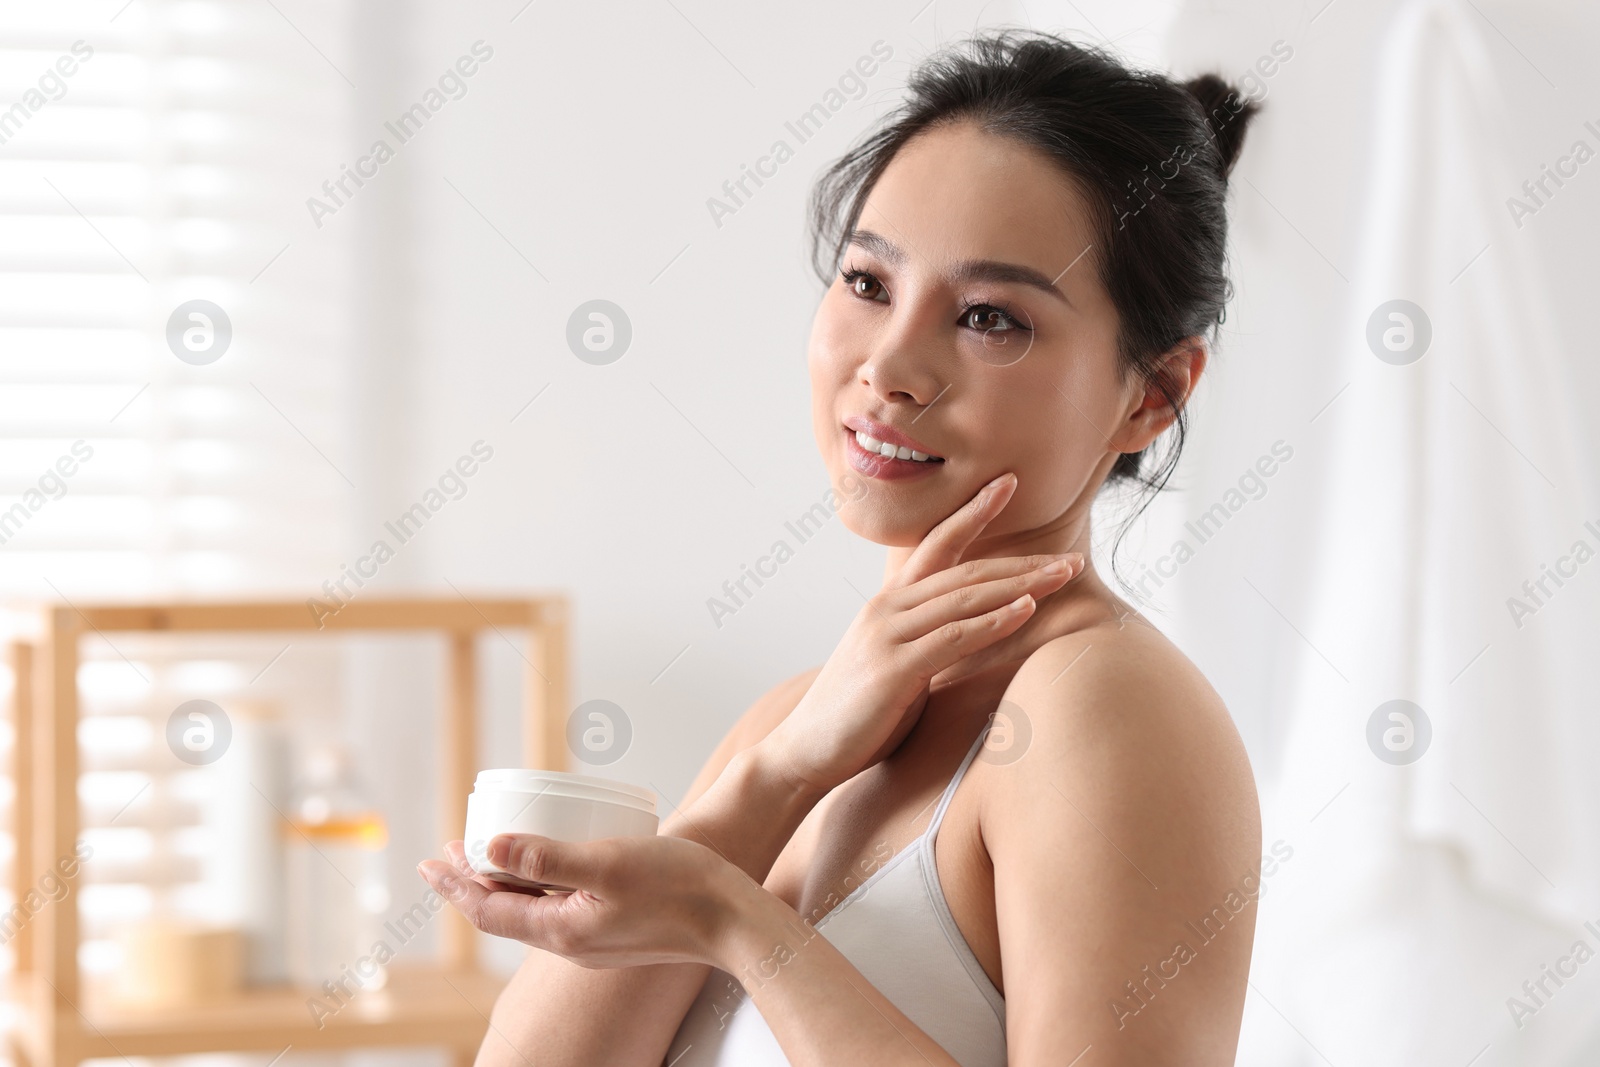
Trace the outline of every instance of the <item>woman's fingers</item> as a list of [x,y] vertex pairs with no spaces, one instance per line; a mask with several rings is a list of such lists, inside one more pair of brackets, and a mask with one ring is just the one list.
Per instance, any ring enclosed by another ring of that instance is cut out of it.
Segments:
[[[425,860],[416,868],[426,881],[477,928],[491,934],[551,948],[571,932],[551,919],[570,909],[568,894],[553,895],[501,884],[473,873],[462,841],[451,841],[444,847],[449,861]],[[502,834],[488,842],[487,857],[499,867],[527,879],[568,886],[592,884],[596,866],[582,846],[534,835]]]
[[[485,857],[500,869],[528,880],[571,888],[593,884],[598,868],[583,852],[572,844],[536,835],[516,834],[501,834],[490,840],[485,847]],[[498,882],[490,876],[476,873],[466,855],[464,841],[452,841],[445,845],[447,860],[461,875],[478,883],[489,891],[510,890],[524,894],[543,894],[545,890],[529,889]]]
[[978,617],[1007,605],[1026,594],[1038,599],[1059,590],[1082,570],[1084,560],[1079,556],[1074,559],[1051,559],[1045,556],[1043,563],[1029,570],[976,584],[960,586],[905,611],[893,621],[895,628],[905,641],[913,642],[945,626]]
[[980,650],[1001,640],[1015,632],[1031,617],[1037,606],[1037,600],[1030,594],[1024,594],[1014,600],[981,615],[950,622],[905,645],[919,660],[931,666],[935,673],[942,671]]
[[487,855],[489,860],[500,868],[529,881],[575,889],[595,887],[601,871],[592,854],[592,846],[561,841],[537,835],[508,833],[497,835],[488,842]]
[[447,861],[463,875],[470,878],[475,878],[479,877],[472,867],[465,850],[465,842],[460,840],[446,842],[444,849]]
[[417,870],[433,889],[469,918],[473,919],[477,908],[493,892],[474,879],[464,876],[453,864],[430,858],[419,863]]
[[896,579],[901,586],[908,585],[955,565],[965,550],[1009,501],[1017,485],[1015,474],[1006,472],[985,485],[972,499],[933,528],[922,540],[907,561]]
[[[466,852],[465,841],[456,840],[447,843],[444,847],[447,861],[458,870],[461,875],[476,882],[487,890],[494,891],[512,888],[502,883],[497,882],[485,875],[479,874],[475,871]],[[524,892],[542,893],[543,890],[530,890]]]
[[1038,648],[1037,638],[1026,640],[1015,630],[986,647],[982,647],[948,669],[942,676],[944,684],[950,684],[982,673],[997,664],[1015,661],[1019,663]]
[[553,937],[558,939],[565,936],[550,919],[562,909],[565,897],[533,896],[525,893],[490,890],[475,880],[461,876],[451,865],[438,860],[427,860],[418,865],[418,871],[430,885],[477,928],[487,933],[533,944],[545,944]]
[[905,612],[909,612],[944,595],[966,588],[973,588],[980,584],[1035,572],[1060,559],[1068,563],[1074,576],[1082,570],[1083,553],[1061,553],[974,559],[961,563],[929,576],[906,588],[894,590],[885,596],[886,602]]

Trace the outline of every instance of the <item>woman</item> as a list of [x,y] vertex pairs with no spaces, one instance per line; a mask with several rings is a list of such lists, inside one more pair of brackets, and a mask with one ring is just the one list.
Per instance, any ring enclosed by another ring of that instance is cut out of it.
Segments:
[[1187,658],[1107,587],[1089,564],[1091,502],[1107,480],[1161,487],[1177,453],[1158,461],[1151,446],[1170,428],[1181,447],[1184,407],[1207,363],[1207,337],[1224,312],[1225,183],[1253,108],[1212,75],[1181,85],[1045,34],[1004,30],[933,57],[912,76],[906,107],[826,173],[814,195],[816,253],[832,280],[817,310],[809,350],[816,438],[851,531],[890,548],[884,579],[824,665],[774,687],[725,736],[657,837],[572,844],[511,834],[489,844],[496,863],[577,892],[541,897],[472,877],[458,841],[418,870],[481,929],[536,946],[497,1003],[479,1067],[611,1064],[1231,1065],[1246,988],[1261,863],[1259,815],[1249,763],[1225,707]]

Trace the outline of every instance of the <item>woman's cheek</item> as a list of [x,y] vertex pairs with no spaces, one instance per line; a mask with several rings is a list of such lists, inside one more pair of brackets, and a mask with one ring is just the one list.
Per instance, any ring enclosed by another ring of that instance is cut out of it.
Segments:
[[823,309],[815,322],[808,349],[808,363],[814,395],[820,400],[827,398],[850,379],[853,350],[862,344],[862,335],[838,320],[838,316],[831,316]]
[[[1083,491],[1093,470],[1095,459],[1104,449],[1096,449],[1097,440],[1074,429],[1084,418],[1069,408],[1065,414],[1054,411],[1032,413],[1023,418],[1011,418],[1009,425],[1027,428],[1027,437],[1009,442],[1004,454],[1013,458],[1008,468],[1016,471],[1019,481],[1017,493],[1001,516],[1010,519],[1006,529],[1030,529],[1047,524],[1073,503]],[[1044,427],[1054,427],[1053,432],[1040,432]]]

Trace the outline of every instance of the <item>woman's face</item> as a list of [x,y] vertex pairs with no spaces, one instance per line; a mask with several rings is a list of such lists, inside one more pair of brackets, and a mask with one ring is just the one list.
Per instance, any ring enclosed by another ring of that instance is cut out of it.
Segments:
[[[809,350],[815,435],[835,489],[849,500],[840,513],[853,532],[884,545],[911,546],[1001,472],[1017,474],[1017,491],[985,536],[1023,535],[1072,524],[1086,513],[1093,492],[1120,451],[1137,451],[1159,432],[1143,406],[1144,386],[1117,368],[1117,311],[1098,277],[1090,216],[1079,191],[1047,157],[1020,143],[963,123],[928,130],[900,149],[870,193],[836,277],[816,310]],[[858,432],[932,456],[927,462],[868,454]]]

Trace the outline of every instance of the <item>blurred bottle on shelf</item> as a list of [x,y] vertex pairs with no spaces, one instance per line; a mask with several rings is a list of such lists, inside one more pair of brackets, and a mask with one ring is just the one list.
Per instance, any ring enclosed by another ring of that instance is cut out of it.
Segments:
[[226,711],[232,718],[232,740],[223,755],[207,768],[212,785],[202,812],[210,843],[201,860],[210,920],[217,925],[238,928],[243,934],[245,979],[250,984],[278,985],[288,979],[285,955],[287,937],[285,855],[281,813],[290,809],[288,734],[276,704],[231,700]]
[[288,968],[293,982],[321,990],[329,982],[347,995],[384,986],[388,950],[380,943],[381,923],[389,902],[385,867],[386,821],[356,780],[347,749],[327,743],[308,751],[285,836],[286,868],[288,884]]

